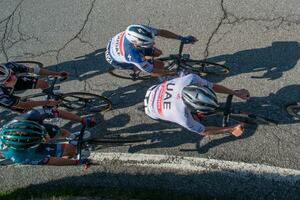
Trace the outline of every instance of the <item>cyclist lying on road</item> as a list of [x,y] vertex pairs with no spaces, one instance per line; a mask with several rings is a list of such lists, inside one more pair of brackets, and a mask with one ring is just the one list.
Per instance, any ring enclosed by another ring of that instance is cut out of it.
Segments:
[[69,159],[75,156],[76,152],[76,146],[69,144],[54,144],[49,141],[52,139],[64,138],[70,135],[70,132],[53,125],[42,123],[47,118],[61,118],[81,123],[90,127],[95,126],[95,120],[93,116],[84,117],[80,117],[74,114],[52,108],[41,108],[39,109],[34,109],[26,113],[20,115],[16,117],[2,128],[0,132],[0,137],[3,145],[1,152],[4,158],[12,160],[14,163],[39,165],[73,165],[82,164],[87,161],[86,159],[80,160],[75,160]]
[[31,89],[45,89],[49,87],[47,81],[40,79],[36,77],[25,75],[19,75],[25,73],[32,73],[40,75],[47,75],[64,77],[68,76],[68,72],[55,72],[44,69],[37,66],[30,68],[26,66],[16,63],[11,62],[4,64],[0,64],[0,106],[19,112],[24,112],[25,110],[29,110],[35,107],[42,106],[55,106],[61,102],[53,100],[43,101],[33,101],[21,102],[20,97],[13,95],[14,91],[17,91]]
[[161,84],[152,86],[147,92],[144,100],[145,106],[145,113],[153,119],[160,119],[176,123],[193,132],[195,132],[201,135],[206,136],[218,134],[229,133],[237,137],[243,133],[244,125],[240,123],[230,127],[204,127],[199,121],[206,115],[213,113],[219,105],[218,106],[217,98],[214,92],[228,94],[232,94],[242,99],[248,99],[250,96],[248,90],[244,89],[238,90],[231,90],[221,85],[215,84],[201,78],[193,73],[188,75],[184,76],[167,81]]
[[198,40],[192,36],[188,36],[184,37],[176,34],[167,30],[161,29],[156,29],[148,26],[142,25],[129,25],[126,30],[118,34],[112,38],[109,42],[107,46],[106,55],[106,60],[114,67],[118,69],[139,70],[151,73],[151,75],[155,77],[162,76],[172,76],[176,74],[176,71],[169,71],[164,69],[164,63],[157,59],[153,61],[153,57],[159,57],[163,52],[154,46],[155,36],[159,36],[167,38],[180,40],[187,44],[194,43]]

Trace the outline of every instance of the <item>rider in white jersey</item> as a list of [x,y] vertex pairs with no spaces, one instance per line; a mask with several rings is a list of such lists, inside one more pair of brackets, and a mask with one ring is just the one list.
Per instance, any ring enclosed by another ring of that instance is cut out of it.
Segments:
[[106,60],[114,67],[120,69],[126,69],[139,70],[150,73],[153,76],[171,76],[175,75],[176,71],[168,71],[163,69],[164,65],[163,61],[157,60],[153,60],[153,57],[157,57],[162,55],[162,51],[158,49],[154,46],[154,40],[156,36],[161,36],[167,38],[182,40],[185,44],[197,42],[196,38],[192,36],[188,36],[184,37],[163,29],[158,29],[151,27],[143,25],[131,25],[127,27],[126,31],[119,33],[110,40],[107,46],[106,55]]
[[[199,121],[206,114],[218,107],[218,105],[214,91],[219,93],[232,94],[243,99],[248,99],[250,95],[248,91],[244,89],[238,90],[232,90],[220,85],[212,83],[206,80],[205,80],[194,74],[190,74],[185,76],[172,79],[159,85],[155,85],[148,89],[144,100],[145,108],[145,113],[153,119],[159,119],[176,123],[193,132],[203,135],[211,135],[225,133],[229,132],[238,137],[243,133],[243,124],[238,124],[231,127],[204,127]],[[196,113],[184,100],[183,95],[186,95],[190,98],[198,98],[200,105]],[[193,97],[193,93],[186,93],[185,89],[190,87],[192,90],[201,91]]]

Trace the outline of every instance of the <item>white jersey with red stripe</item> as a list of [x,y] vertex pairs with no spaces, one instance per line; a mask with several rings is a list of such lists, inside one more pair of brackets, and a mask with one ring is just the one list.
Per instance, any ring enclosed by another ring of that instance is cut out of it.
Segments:
[[145,103],[145,111],[147,115],[154,119],[159,119],[168,121],[176,123],[184,127],[189,130],[200,134],[204,132],[205,128],[200,122],[195,120],[192,115],[191,112],[184,103],[182,97],[182,92],[183,88],[189,85],[194,85],[213,87],[213,83],[203,79],[198,76],[194,74],[190,74],[185,76],[176,78],[162,83],[162,84],[153,86],[147,91],[144,103]]
[[[153,49],[151,48],[143,48],[139,49],[134,47],[134,45],[127,40],[125,36],[125,31],[118,34],[111,39],[108,44],[107,47],[106,55],[106,59],[109,63],[118,68],[127,69],[132,69],[135,67],[143,71],[150,73],[153,71],[153,63],[149,62],[150,61],[145,60],[144,56],[150,52],[148,51],[153,51]],[[155,34],[153,35],[157,35],[157,29],[150,27],[146,27],[148,28]]]

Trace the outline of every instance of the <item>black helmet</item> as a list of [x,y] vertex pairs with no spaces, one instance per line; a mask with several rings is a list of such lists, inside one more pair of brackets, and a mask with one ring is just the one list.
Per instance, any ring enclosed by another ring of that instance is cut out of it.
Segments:
[[190,85],[183,88],[182,93],[182,97],[184,102],[187,106],[192,112],[200,112],[204,114],[210,114],[214,113],[219,106],[216,95],[213,90],[208,87],[204,86],[202,86]]

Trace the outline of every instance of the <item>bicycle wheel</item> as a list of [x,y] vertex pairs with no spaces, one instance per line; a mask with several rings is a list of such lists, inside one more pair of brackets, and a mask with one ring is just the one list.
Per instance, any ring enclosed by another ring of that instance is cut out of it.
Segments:
[[90,93],[82,92],[72,92],[70,93],[66,93],[61,96],[63,103],[62,101],[62,106],[63,106],[69,109],[80,111],[84,110],[85,111],[93,113],[110,110],[112,107],[112,102],[107,98],[106,97]]
[[111,143],[138,143],[147,141],[148,140],[144,138],[139,135],[122,136],[120,135],[115,135],[111,136],[103,136],[105,137],[90,140],[88,143],[92,144]]
[[238,113],[234,113],[230,114],[230,119],[232,119],[236,121],[241,122],[248,124],[253,124],[270,125],[277,125],[277,121],[276,123],[274,120],[264,117],[252,114],[241,113],[237,114]]
[[140,71],[137,73],[136,73],[132,70],[113,69],[111,69],[107,72],[110,74],[118,78],[126,79],[135,81],[138,80],[146,80],[151,78],[152,77],[148,73],[141,71]]
[[225,75],[229,73],[229,69],[227,66],[220,64],[212,62],[205,61],[199,60],[187,60],[182,63],[181,66],[182,67],[186,69],[191,70],[194,72],[197,72],[200,76],[212,75],[220,76]]
[[300,119],[300,105],[299,101],[298,103],[296,102],[292,102],[294,103],[291,103],[287,105],[285,106],[287,107],[285,107],[288,114],[292,116]]

